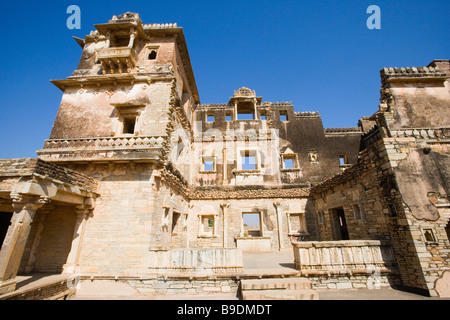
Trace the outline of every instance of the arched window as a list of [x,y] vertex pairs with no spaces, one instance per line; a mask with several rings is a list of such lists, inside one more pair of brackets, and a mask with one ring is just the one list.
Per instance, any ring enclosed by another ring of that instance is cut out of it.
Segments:
[[148,56],[148,60],[155,60],[157,55],[157,51],[155,50],[151,50]]

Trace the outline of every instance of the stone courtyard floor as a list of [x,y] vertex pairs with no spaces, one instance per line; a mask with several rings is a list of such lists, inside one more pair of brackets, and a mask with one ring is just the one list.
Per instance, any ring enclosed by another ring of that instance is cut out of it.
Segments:
[[[316,290],[319,294],[319,300],[443,300],[438,298],[432,298],[417,294],[389,288],[381,288],[372,290],[366,289],[332,290]],[[270,272],[283,270],[283,272],[296,271],[293,261],[293,254],[292,249],[284,249],[280,251],[255,253],[244,252],[243,256],[244,272]],[[238,300],[235,294],[220,295],[198,296],[177,295],[175,296],[160,296],[156,295],[120,297],[116,299],[125,300]],[[74,300],[113,300],[115,297],[107,296],[109,297],[94,296],[86,297],[76,296],[71,299]]]

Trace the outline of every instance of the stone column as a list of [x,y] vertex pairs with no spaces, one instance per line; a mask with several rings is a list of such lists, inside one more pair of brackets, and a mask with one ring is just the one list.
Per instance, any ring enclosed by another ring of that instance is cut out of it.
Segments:
[[84,233],[86,221],[88,216],[91,209],[84,206],[77,206],[75,210],[77,217],[76,219],[71,248],[66,263],[63,267],[63,273],[75,273],[76,269],[79,264],[79,258],[81,249],[81,245]]
[[227,248],[228,246],[228,240],[227,233],[228,229],[227,212],[230,205],[231,204],[225,203],[223,203],[219,206],[221,206],[223,215],[223,248]]
[[34,270],[36,257],[36,253],[41,237],[42,232],[44,228],[46,219],[47,219],[48,213],[54,210],[55,206],[47,206],[45,207],[40,209],[39,214],[40,217],[38,222],[36,234],[35,234],[32,246],[26,267],[25,268],[25,273],[30,273]]
[[17,195],[12,195],[14,212],[11,222],[0,253],[0,295],[15,290],[16,282],[15,280],[31,227],[31,223],[35,215],[37,209],[49,201],[49,199],[43,197],[23,195],[15,194]]
[[281,212],[280,214],[281,208],[281,202],[274,202],[273,204],[275,208],[277,219],[278,232],[278,236],[279,250],[281,250],[282,246],[281,240],[282,238],[282,229]]

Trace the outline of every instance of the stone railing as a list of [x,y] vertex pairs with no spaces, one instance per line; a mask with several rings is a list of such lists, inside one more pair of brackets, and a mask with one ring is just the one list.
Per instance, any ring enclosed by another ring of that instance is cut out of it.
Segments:
[[212,249],[191,248],[187,249],[157,250],[150,250],[149,261],[149,271],[156,273],[165,273],[169,272],[186,273],[195,273],[210,272],[215,273],[238,272],[243,271],[242,251],[237,248],[218,248]]
[[366,274],[370,275],[377,272],[382,273],[389,273],[391,269],[396,268],[396,262],[390,241],[366,240],[351,240],[347,241],[302,242],[293,242],[294,260],[296,268],[301,271],[302,275],[339,274]]
[[450,127],[448,128],[416,128],[392,130],[391,129],[390,133],[392,137],[411,137],[419,139],[450,139]]
[[119,148],[162,148],[163,144],[167,137],[165,136],[132,136],[130,137],[119,136],[115,137],[99,137],[89,138],[67,139],[55,139],[45,140],[44,149],[72,149],[70,150],[85,149],[89,150],[96,149],[105,149],[110,150]]

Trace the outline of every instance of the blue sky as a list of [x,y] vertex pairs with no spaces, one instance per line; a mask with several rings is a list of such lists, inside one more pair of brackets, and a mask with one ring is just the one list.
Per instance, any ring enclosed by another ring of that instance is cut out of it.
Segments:
[[[48,81],[67,78],[76,68],[82,51],[71,36],[83,37],[94,29],[93,24],[105,23],[113,16],[128,11],[139,13],[144,23],[175,23],[183,27],[202,103],[225,103],[233,95],[233,91],[243,86],[249,87],[266,101],[291,101],[296,111],[319,111],[325,127],[343,127],[356,126],[360,117],[373,114],[377,110],[380,84],[379,71],[382,67],[425,66],[434,59],[450,59],[449,23],[450,1],[386,1],[382,0],[302,1],[120,1],[39,1],[2,3],[3,14],[0,23],[3,29],[0,71],[0,124],[2,131],[0,138],[0,158],[34,157],[49,136],[63,93]],[[74,4],[81,8],[81,30],[70,30],[66,27],[67,7]],[[370,15],[365,12],[369,5],[378,5],[381,10],[381,30],[369,30],[365,24]]]

